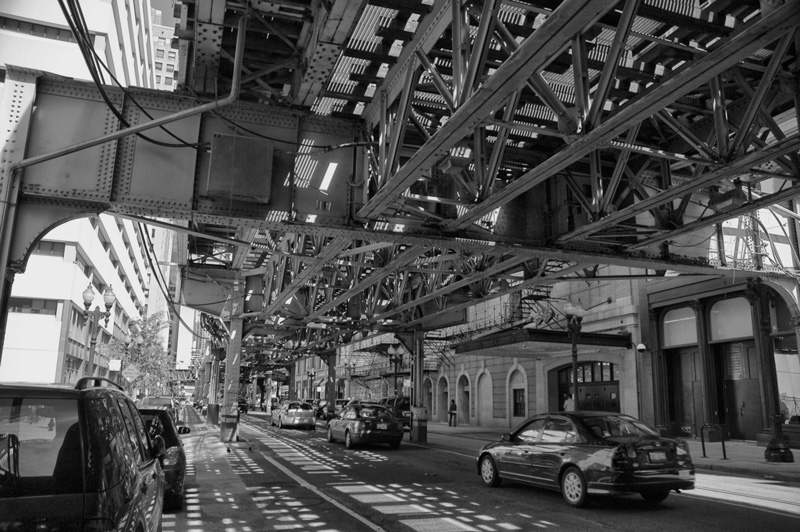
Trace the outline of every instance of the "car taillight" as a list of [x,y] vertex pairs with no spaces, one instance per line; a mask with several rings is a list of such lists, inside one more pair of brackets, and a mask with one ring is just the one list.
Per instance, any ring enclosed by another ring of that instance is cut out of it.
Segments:
[[612,467],[622,469],[630,467],[638,467],[638,462],[636,462],[637,454],[635,447],[622,444],[615,448],[612,457]]
[[174,465],[178,463],[179,451],[177,447],[172,447],[167,449],[165,454],[163,457],[163,465],[165,466]]
[[689,457],[690,453],[688,443],[682,440],[677,440],[676,445],[675,452],[677,457],[682,458]]

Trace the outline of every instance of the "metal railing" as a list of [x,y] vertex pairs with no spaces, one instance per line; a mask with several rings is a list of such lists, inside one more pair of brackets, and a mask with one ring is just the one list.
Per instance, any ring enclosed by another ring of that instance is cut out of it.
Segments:
[[723,431],[722,426],[718,424],[706,423],[701,427],[700,434],[702,450],[703,458],[706,458],[705,441],[704,434],[706,430],[709,430],[709,435],[712,428],[716,428],[717,432],[719,435],[722,446],[723,459],[726,460],[727,458],[725,446],[725,435]]

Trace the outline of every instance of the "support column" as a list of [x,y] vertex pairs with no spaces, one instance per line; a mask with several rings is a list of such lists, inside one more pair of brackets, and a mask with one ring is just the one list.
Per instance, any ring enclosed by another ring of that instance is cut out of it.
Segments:
[[0,137],[0,196],[0,360],[2,355],[8,316],[9,301],[13,280],[21,265],[9,264],[15,227],[17,197],[19,192],[22,170],[14,170],[14,165],[24,159],[30,121],[36,95],[36,81],[40,72],[13,67],[7,67],[2,95],[0,93],[0,118],[4,118],[3,133]]
[[765,450],[765,461],[770,462],[794,462],[793,454],[786,438],[782,432],[782,418],[780,414],[780,400],[778,392],[776,371],[770,337],[771,327],[769,311],[769,298],[771,294],[767,286],[762,283],[761,278],[753,279],[748,279],[745,295],[751,304],[753,312],[754,332],[763,400],[762,411],[762,417],[768,424],[764,431],[769,430],[770,437]]
[[412,400],[412,416],[411,439],[417,443],[427,443],[427,429],[428,413],[427,409],[424,405],[423,389],[424,367],[424,337],[425,333],[422,331],[415,331],[413,337],[413,347],[411,373]]
[[240,373],[243,320],[241,313],[241,306],[238,302],[243,301],[243,281],[237,278],[236,288],[231,295],[232,304],[231,313],[232,317],[229,326],[229,339],[227,351],[224,393],[221,414],[220,426],[221,432],[220,437],[222,442],[235,442],[238,438],[238,423],[239,419],[238,406],[239,381]]

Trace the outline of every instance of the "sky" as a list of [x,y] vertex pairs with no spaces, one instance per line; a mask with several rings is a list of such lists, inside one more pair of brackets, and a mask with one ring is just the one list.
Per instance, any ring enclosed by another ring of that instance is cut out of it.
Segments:
[[169,27],[174,27],[175,23],[173,16],[173,5],[175,4],[175,0],[150,0],[151,6],[153,8],[162,11],[162,25]]

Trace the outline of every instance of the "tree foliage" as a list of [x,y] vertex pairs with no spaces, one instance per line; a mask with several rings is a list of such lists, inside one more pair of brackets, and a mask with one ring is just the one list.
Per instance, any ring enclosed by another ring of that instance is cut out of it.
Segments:
[[135,397],[137,393],[152,395],[169,393],[168,385],[171,367],[161,331],[168,327],[168,322],[164,320],[162,313],[157,313],[140,320],[134,320],[129,323],[129,334],[126,342],[115,338],[106,346],[104,355],[110,359],[118,359],[122,361],[120,371],[123,371],[133,363],[139,371],[139,376],[130,381],[121,376],[120,379],[125,389],[130,395]]

